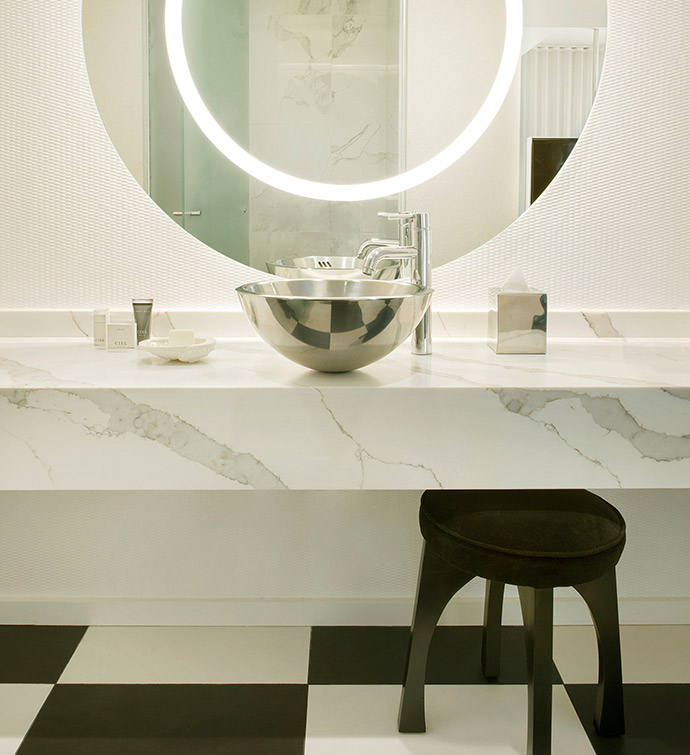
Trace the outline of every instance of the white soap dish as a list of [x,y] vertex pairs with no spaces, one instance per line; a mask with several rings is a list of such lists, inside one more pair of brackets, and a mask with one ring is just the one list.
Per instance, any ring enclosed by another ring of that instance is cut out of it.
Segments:
[[168,338],[153,338],[140,341],[138,345],[139,348],[147,351],[157,357],[167,360],[175,360],[188,363],[194,363],[209,355],[216,345],[216,340],[212,338],[196,338],[192,344],[170,346]]

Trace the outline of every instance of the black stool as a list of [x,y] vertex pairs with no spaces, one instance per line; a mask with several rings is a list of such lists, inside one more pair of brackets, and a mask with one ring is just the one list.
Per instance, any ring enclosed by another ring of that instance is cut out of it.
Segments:
[[594,721],[597,732],[609,736],[624,734],[623,695],[615,567],[625,545],[625,522],[616,508],[586,490],[426,490],[421,499],[420,524],[424,542],[399,715],[400,732],[425,732],[424,689],[428,649],[438,620],[451,598],[476,575],[487,579],[481,664],[486,678],[496,678],[500,670],[500,634],[504,584],[517,584],[524,621],[528,668],[528,755],[547,755],[551,752],[553,587],[572,586],[584,597],[592,616],[598,641],[599,675]]

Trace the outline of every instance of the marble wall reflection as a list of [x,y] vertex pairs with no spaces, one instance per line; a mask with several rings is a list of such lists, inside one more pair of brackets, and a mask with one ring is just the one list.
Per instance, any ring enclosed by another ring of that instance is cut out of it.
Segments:
[[[249,63],[250,77],[249,148],[256,157],[283,171],[318,181],[334,183],[356,183],[381,179],[399,173],[399,48],[400,0],[251,0],[249,18]],[[378,211],[397,209],[397,199],[350,203],[332,203],[293,197],[251,179],[249,203],[250,265],[265,270],[265,261],[285,256],[312,254],[352,254],[361,241],[367,237],[392,233],[377,216]]]

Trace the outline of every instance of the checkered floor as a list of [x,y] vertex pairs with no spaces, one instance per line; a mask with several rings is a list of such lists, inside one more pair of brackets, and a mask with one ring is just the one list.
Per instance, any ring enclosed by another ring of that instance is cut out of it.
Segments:
[[[502,676],[499,683],[485,683],[479,668],[480,629],[476,627],[439,627],[435,636],[428,671],[426,734],[398,734],[396,719],[408,629],[401,627],[37,627],[0,626],[0,755],[183,755],[356,755],[447,755],[451,753],[485,755],[524,753],[526,734],[526,696],[523,641],[520,628],[505,628]],[[595,639],[591,627],[556,627],[554,641],[554,755],[665,755],[690,753],[690,626],[622,627],[627,730],[625,738],[599,739],[591,727],[596,675]]]

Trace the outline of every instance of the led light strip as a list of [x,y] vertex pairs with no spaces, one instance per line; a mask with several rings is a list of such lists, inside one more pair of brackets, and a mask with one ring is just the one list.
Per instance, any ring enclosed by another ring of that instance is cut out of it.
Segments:
[[166,0],[165,13],[165,31],[168,54],[174,78],[184,103],[196,123],[209,140],[225,157],[252,176],[273,187],[289,193],[309,198],[331,201],[358,201],[389,196],[405,191],[434,177],[454,163],[474,145],[488,127],[500,109],[508,93],[520,58],[523,21],[523,0],[505,0],[506,14],[506,32],[501,61],[494,81],[483,104],[465,130],[447,147],[432,158],[418,166],[399,175],[378,181],[356,184],[329,184],[302,179],[279,171],[254,157],[230,137],[218,123],[206,106],[195,85],[185,54],[182,26],[183,0]]

